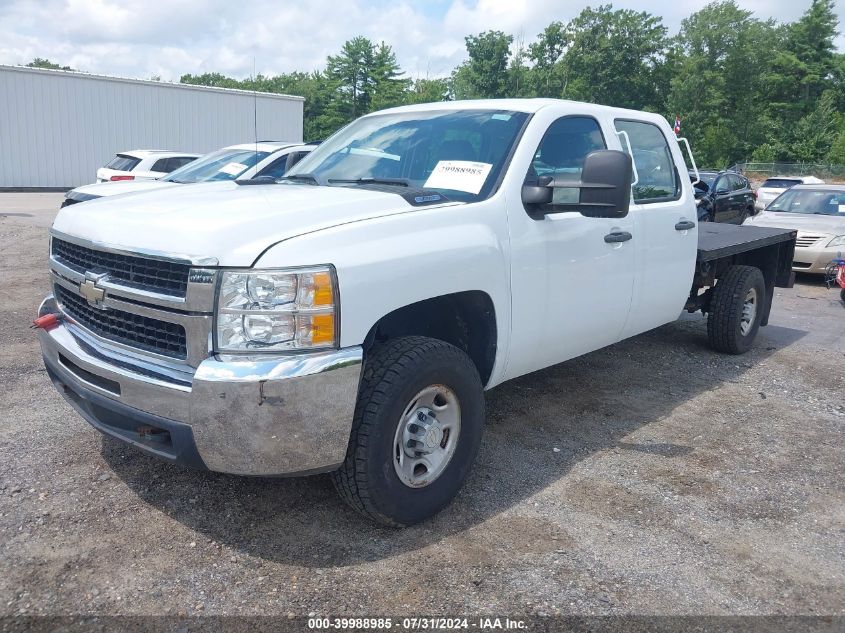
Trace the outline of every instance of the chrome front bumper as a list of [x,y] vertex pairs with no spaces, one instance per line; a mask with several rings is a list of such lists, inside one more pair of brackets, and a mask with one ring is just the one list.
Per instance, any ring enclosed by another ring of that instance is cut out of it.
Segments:
[[[50,330],[38,330],[43,356],[53,381],[78,412],[96,428],[161,457],[207,467],[215,471],[246,475],[289,475],[332,470],[344,460],[349,439],[364,352],[359,346],[319,353],[266,357],[212,356],[202,361],[192,373],[138,362],[138,358],[92,344],[72,324],[64,321]],[[54,299],[50,296],[41,304],[39,315],[58,311]]]

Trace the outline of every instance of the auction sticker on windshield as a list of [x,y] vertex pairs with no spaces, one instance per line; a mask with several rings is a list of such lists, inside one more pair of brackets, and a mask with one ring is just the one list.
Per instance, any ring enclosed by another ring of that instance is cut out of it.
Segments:
[[427,188],[435,188],[448,189],[475,194],[479,193],[492,167],[492,164],[479,162],[455,160],[444,160],[438,162],[423,186]]
[[241,163],[234,162],[230,162],[225,165],[219,169],[219,171],[230,175],[237,176],[247,168],[247,166]]

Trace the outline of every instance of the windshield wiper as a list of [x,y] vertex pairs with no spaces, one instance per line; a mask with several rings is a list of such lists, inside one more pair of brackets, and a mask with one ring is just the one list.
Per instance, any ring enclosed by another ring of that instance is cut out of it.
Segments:
[[363,177],[365,178],[349,179],[330,179],[326,182],[330,184],[378,184],[395,185],[407,187],[413,186],[410,180],[406,178],[385,178]]
[[312,173],[298,173],[296,174],[286,175],[282,177],[276,181],[289,180],[300,180],[312,182],[317,185],[321,185],[323,184],[317,175]]

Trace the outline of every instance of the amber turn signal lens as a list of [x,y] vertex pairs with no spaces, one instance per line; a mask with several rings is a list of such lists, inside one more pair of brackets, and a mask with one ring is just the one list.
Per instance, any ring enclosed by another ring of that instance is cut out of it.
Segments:
[[311,316],[311,341],[313,345],[325,344],[334,342],[334,333],[335,327],[333,314],[321,314]]
[[320,272],[313,275],[314,291],[313,306],[331,306],[333,303],[332,282],[329,272]]

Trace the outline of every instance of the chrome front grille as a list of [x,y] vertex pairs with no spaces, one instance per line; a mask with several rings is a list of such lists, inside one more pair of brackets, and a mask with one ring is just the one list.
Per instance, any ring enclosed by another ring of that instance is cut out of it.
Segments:
[[811,246],[824,237],[823,235],[807,234],[799,232],[797,236],[796,243],[796,247],[806,248]]
[[61,285],[56,285],[55,290],[56,297],[62,309],[71,319],[100,337],[145,351],[181,359],[187,359],[187,337],[185,329],[182,325],[136,314],[108,307],[101,309],[90,306],[86,300]]
[[157,251],[131,251],[111,245],[94,242],[52,230],[50,261],[54,294],[60,309],[67,317],[70,334],[102,353],[120,356],[121,362],[140,368],[152,365],[158,370],[165,366],[178,373],[197,366],[211,354],[211,334],[218,261],[212,257],[165,253]]
[[52,257],[65,266],[82,274],[89,272],[107,273],[111,281],[131,287],[176,297],[185,298],[190,270],[190,264],[118,253],[94,249],[55,237],[52,238]]

